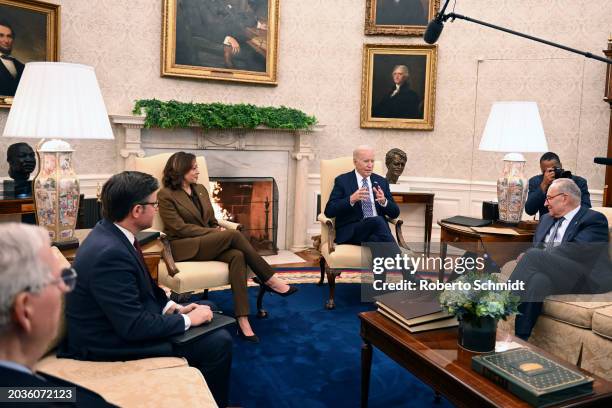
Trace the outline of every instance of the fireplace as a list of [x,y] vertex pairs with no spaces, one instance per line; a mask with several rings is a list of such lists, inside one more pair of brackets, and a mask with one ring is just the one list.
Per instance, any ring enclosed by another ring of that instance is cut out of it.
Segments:
[[242,224],[242,232],[261,256],[278,254],[277,236],[278,230],[278,213],[279,195],[277,185],[273,177],[210,177],[210,191],[216,218],[223,219]]

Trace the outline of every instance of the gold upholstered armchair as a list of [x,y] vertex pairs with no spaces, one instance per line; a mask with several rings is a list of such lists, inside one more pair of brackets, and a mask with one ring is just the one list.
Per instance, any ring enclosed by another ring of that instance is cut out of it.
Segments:
[[[222,286],[229,285],[229,271],[228,264],[220,261],[193,261],[175,262],[173,257],[169,240],[163,233],[164,227],[163,221],[158,212],[153,221],[152,230],[161,231],[161,241],[163,245],[162,260],[159,265],[158,278],[158,283],[168,286],[180,302],[186,301],[195,292],[203,291],[207,294],[208,289]],[[137,158],[134,170],[150,174],[156,178],[162,186],[163,170],[168,160],[173,153],[164,153],[148,157]],[[198,181],[209,190],[209,177],[206,162],[204,156],[197,156],[196,160],[200,172]],[[263,297],[265,293],[264,287],[260,285],[257,301],[258,317],[267,317],[267,313],[263,308]],[[241,230],[242,225],[222,219],[218,219],[219,225],[227,229],[234,229]]]
[[[320,246],[322,255],[320,261],[321,275],[319,285],[323,284],[325,275],[327,275],[330,290],[328,299],[326,303],[326,308],[331,309],[335,308],[334,294],[336,277],[340,275],[342,270],[353,269],[357,270],[364,268],[364,260],[362,260],[362,250],[368,250],[357,245],[338,245],[334,242],[335,238],[335,220],[325,217],[324,210],[334,185],[335,178],[339,175],[355,169],[352,157],[344,157],[321,161],[320,175],[321,181],[321,208],[323,212],[317,216],[321,224],[321,242]],[[400,247],[409,250],[403,237],[401,227],[404,222],[400,219],[391,219],[386,220],[394,226],[396,239]],[[374,172],[378,174],[384,174],[382,162],[376,160]]]

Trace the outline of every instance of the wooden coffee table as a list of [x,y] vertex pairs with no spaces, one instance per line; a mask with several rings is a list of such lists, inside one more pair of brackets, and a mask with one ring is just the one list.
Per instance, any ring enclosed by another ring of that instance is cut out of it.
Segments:
[[[530,405],[471,369],[471,358],[474,354],[459,347],[457,343],[457,328],[435,330],[412,334],[376,311],[358,314],[361,321],[361,335],[364,342],[361,355],[362,376],[361,393],[361,406],[366,408],[368,403],[369,383],[373,346],[379,349],[458,407],[530,407]],[[589,373],[594,379],[594,394],[563,403],[554,407],[593,407],[612,406],[612,383]],[[535,350],[559,363],[568,367],[575,367],[528,343],[512,336],[512,341]]]

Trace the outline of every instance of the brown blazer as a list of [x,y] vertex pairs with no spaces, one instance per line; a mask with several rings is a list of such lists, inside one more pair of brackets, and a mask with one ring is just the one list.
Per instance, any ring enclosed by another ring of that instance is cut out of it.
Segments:
[[169,238],[173,255],[176,261],[182,261],[191,259],[197,254],[200,246],[199,237],[218,231],[218,225],[207,189],[201,184],[192,185],[192,191],[199,197],[203,212],[203,217],[199,212],[197,208],[183,190],[174,190],[167,188],[163,188],[158,192],[159,212],[164,224],[164,231]]

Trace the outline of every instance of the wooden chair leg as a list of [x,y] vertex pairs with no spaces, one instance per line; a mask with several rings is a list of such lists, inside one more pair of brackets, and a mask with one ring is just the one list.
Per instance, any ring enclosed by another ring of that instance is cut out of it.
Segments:
[[324,257],[322,256],[321,255],[320,262],[320,279],[318,283],[317,282],[317,286],[321,286],[324,284],[324,280],[326,267],[326,262]]
[[330,310],[335,308],[334,293],[335,295],[335,283],[336,275],[335,271],[333,271],[328,267],[327,266],[326,271],[326,272],[328,280],[330,292],[329,293],[329,298],[325,305],[326,309]]
[[257,317],[260,318],[266,318],[269,316],[267,311],[263,308],[263,298],[266,292],[263,281],[259,286],[259,290],[257,298]]

